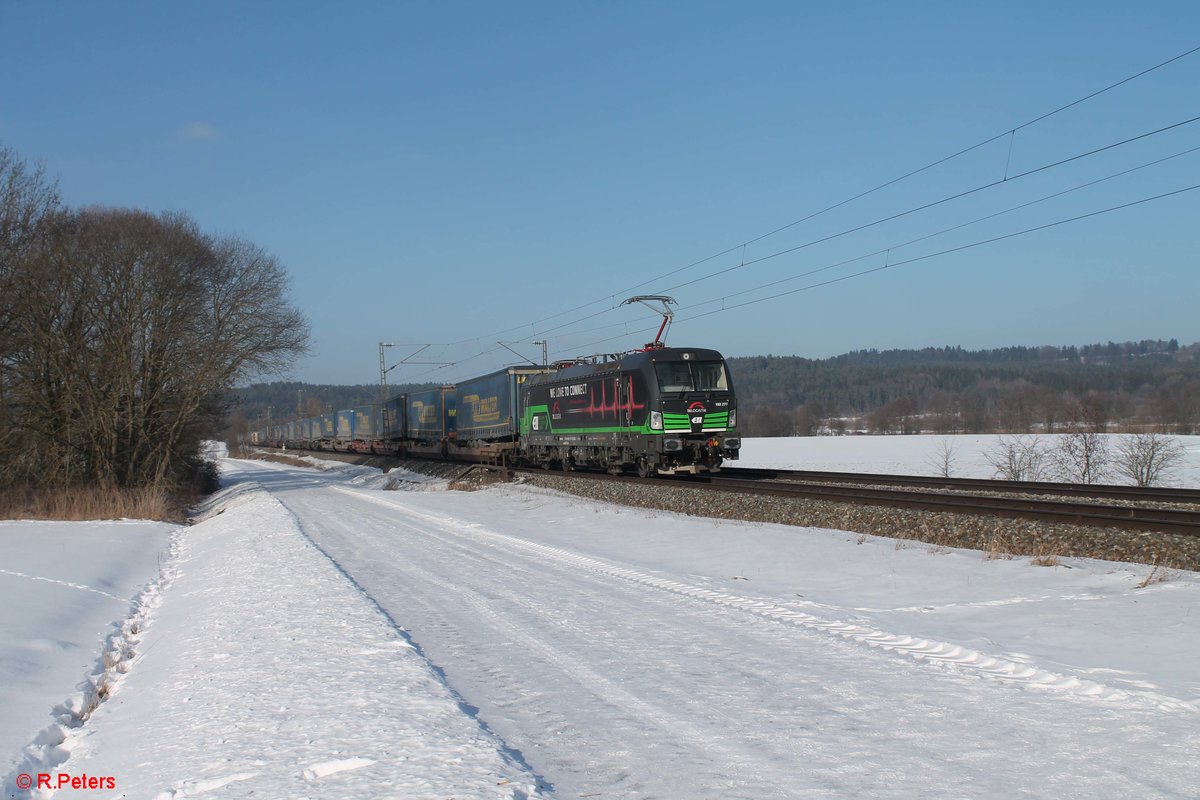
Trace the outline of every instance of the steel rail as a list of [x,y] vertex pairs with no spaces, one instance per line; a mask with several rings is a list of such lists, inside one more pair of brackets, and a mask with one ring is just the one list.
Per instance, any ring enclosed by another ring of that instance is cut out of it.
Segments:
[[[824,484],[808,484],[780,481],[751,481],[719,475],[670,480],[573,471],[559,474],[593,480],[617,480],[661,487],[672,486],[753,495],[766,495],[786,498],[818,500],[851,504],[906,508],[926,511],[1025,519],[1075,525],[1200,536],[1200,511],[1091,504],[1080,502],[959,493],[943,494],[894,488],[832,486]],[[544,474],[543,470],[514,467],[513,472]]]
[[922,487],[943,490],[968,490],[1009,494],[1013,493],[1127,500],[1137,502],[1175,503],[1200,505],[1200,490],[1175,488],[1122,486],[1103,484],[1082,484],[921,476],[733,467],[724,467],[719,474],[724,477],[746,480],[772,480],[782,482],[811,482],[904,487]]
[[[766,472],[781,476],[796,475],[851,476],[861,478],[878,478],[855,473],[799,473],[782,470],[759,470],[756,480],[747,479],[743,468],[743,477],[728,477],[726,469],[716,475],[668,478],[659,477],[641,478],[629,475],[614,476],[604,472],[556,471],[548,473],[590,480],[613,480],[662,488],[676,487],[733,493],[828,501],[839,503],[904,508],[927,511],[1026,519],[1084,526],[1116,528],[1127,530],[1200,536],[1200,511],[1134,506],[1100,505],[1078,501],[1054,500],[957,492],[941,493],[901,487],[859,486],[841,486],[815,482],[805,483],[794,480],[766,479]],[[548,474],[547,470],[530,467],[506,467],[484,464],[466,464],[462,460],[426,459],[433,462],[454,463],[466,466],[467,471],[479,468],[505,473]],[[908,482],[908,476],[883,476],[898,482]],[[993,481],[970,481],[974,484],[993,485]],[[1029,486],[1044,486],[1048,484],[1021,484],[1030,493]],[[374,456],[380,458],[400,460],[392,456]],[[1100,487],[1106,489],[1136,488],[1132,487]],[[343,457],[362,454],[337,453]],[[939,480],[917,477],[916,481]],[[958,479],[949,479],[951,483],[963,483]],[[949,490],[945,485],[936,488]],[[1088,490],[1096,487],[1077,487]]]

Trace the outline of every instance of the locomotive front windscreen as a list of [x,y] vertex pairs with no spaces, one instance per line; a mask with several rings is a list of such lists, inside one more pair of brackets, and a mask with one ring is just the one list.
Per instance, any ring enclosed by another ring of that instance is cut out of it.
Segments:
[[682,361],[656,363],[655,366],[660,392],[708,391],[728,391],[728,382],[723,362],[717,361],[701,362]]

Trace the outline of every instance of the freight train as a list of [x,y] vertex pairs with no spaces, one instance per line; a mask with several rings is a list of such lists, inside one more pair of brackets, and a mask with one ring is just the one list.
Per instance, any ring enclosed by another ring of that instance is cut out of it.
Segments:
[[252,444],[297,449],[348,451],[401,456],[432,456],[569,470],[579,468],[604,469],[616,475],[631,470],[642,476],[716,472],[724,461],[738,459],[737,406],[731,377],[721,353],[710,349],[666,347],[656,343],[636,352],[560,362],[552,366],[513,366],[460,383],[404,393],[383,402],[272,426],[252,433]]

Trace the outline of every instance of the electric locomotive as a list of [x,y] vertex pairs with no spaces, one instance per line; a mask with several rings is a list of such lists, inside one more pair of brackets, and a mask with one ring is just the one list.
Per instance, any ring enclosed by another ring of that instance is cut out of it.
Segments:
[[519,458],[529,463],[572,469],[587,466],[619,473],[632,466],[641,477],[718,471],[724,460],[737,459],[741,440],[736,434],[736,403],[731,378],[721,354],[713,349],[653,347],[592,362],[565,362],[555,373],[531,378],[523,389]]
[[579,467],[602,468],[616,475],[633,468],[642,477],[718,471],[724,461],[737,459],[741,442],[736,433],[736,402],[731,378],[721,353],[706,348],[666,348],[662,336],[673,320],[668,296],[637,296],[625,303],[660,304],[663,321],[654,340],[639,351],[561,362],[552,366],[517,366],[455,384],[398,395],[387,402],[277,426],[252,434],[255,443],[397,455],[434,455],[561,468],[568,471]]

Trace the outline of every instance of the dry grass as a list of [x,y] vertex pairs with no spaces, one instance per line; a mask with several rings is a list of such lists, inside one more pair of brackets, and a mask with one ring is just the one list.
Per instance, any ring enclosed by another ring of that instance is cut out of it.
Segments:
[[1060,558],[1058,554],[1051,549],[1043,546],[1039,548],[1031,560],[1031,565],[1042,566],[1055,567],[1060,565]]
[[499,483],[507,482],[505,475],[497,471],[485,469],[470,469],[459,477],[449,482],[448,486],[449,490],[466,491],[475,491]]
[[160,488],[128,489],[89,487],[76,487],[68,489],[47,489],[28,487],[16,487],[0,491],[0,519],[30,519],[76,521],[104,519],[132,519],[175,520],[181,517],[185,502]]
[[271,453],[256,452],[249,455],[248,458],[273,462],[298,467],[312,469],[316,469],[313,464],[296,457]]
[[1015,549],[1011,537],[998,527],[996,531],[988,539],[987,544],[983,556],[984,560],[1010,560],[1014,558],[1013,550]]
[[1164,568],[1160,565],[1156,564],[1144,580],[1138,584],[1137,588],[1141,589],[1153,584],[1169,582],[1176,575],[1172,570]]

